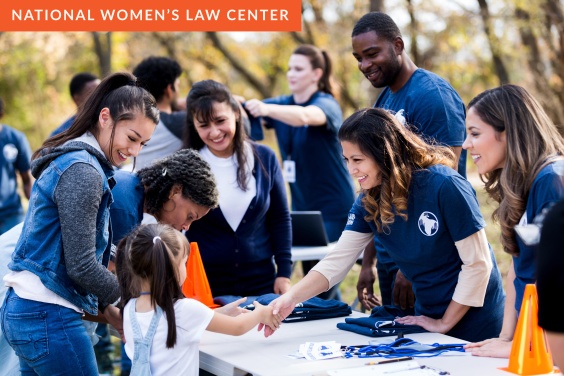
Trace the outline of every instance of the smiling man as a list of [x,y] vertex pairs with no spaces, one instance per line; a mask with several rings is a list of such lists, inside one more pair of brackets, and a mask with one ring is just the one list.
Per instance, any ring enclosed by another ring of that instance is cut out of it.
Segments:
[[[401,122],[410,126],[426,140],[451,147],[458,159],[458,171],[462,176],[466,177],[466,151],[461,148],[465,138],[465,107],[460,97],[446,80],[431,72],[417,67],[407,54],[401,32],[393,20],[386,14],[379,12],[370,12],[361,17],[355,25],[352,32],[353,55],[357,61],[359,69],[374,87],[384,89],[373,106],[392,111]],[[383,304],[395,304],[407,309],[413,306],[413,295],[410,285],[400,272],[396,278],[397,268],[382,247],[377,244],[378,275]],[[366,306],[372,308],[377,301],[372,295],[375,278],[373,271],[375,249],[369,245],[364,253],[363,264],[357,287],[360,301]]]

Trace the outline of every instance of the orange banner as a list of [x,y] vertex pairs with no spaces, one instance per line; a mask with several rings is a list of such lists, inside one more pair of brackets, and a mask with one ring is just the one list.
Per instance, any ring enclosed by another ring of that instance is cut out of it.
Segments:
[[0,31],[178,31],[301,31],[301,1],[295,0],[200,0],[196,1],[184,0],[167,0],[162,2],[153,0],[88,0],[84,1],[68,0],[20,0],[18,1],[0,1]]

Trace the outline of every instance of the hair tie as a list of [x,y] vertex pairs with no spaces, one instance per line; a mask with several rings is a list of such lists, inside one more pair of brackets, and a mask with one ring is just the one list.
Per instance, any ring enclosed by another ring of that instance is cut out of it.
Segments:
[[166,176],[167,170],[166,168],[163,168],[162,172],[162,176]]
[[153,239],[153,244],[156,244],[157,239],[162,241],[161,237],[159,236],[155,236]]
[[136,87],[137,85],[137,80],[135,79],[131,79],[133,80],[129,80],[127,84],[127,86],[132,86]]

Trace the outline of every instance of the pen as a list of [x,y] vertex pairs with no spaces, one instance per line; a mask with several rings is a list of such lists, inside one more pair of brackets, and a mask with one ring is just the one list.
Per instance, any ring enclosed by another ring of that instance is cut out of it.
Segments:
[[364,364],[366,365],[375,365],[391,363],[403,361],[411,360],[414,358],[410,357],[400,357],[398,358],[388,359],[377,362],[370,362]]

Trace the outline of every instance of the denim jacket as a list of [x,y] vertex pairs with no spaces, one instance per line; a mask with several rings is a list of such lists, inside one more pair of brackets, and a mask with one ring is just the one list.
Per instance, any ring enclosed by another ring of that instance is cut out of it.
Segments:
[[[102,178],[103,185],[102,189],[103,193],[96,218],[95,230],[96,236],[96,260],[101,263],[103,255],[110,243],[109,218],[109,207],[113,200],[111,190],[113,186],[113,168],[104,156],[95,148],[85,143],[78,141],[72,141],[48,151],[32,163],[32,173],[37,179],[34,184],[23,229],[10,263],[9,268],[14,271],[29,271],[37,275],[46,287],[71,303],[91,314],[96,315],[98,308],[98,298],[78,285],[68,276],[63,253],[62,236],[57,204],[55,200],[55,191],[61,177],[66,170],[76,163],[85,163],[95,168]],[[77,214],[80,213],[81,208],[77,208]]]

